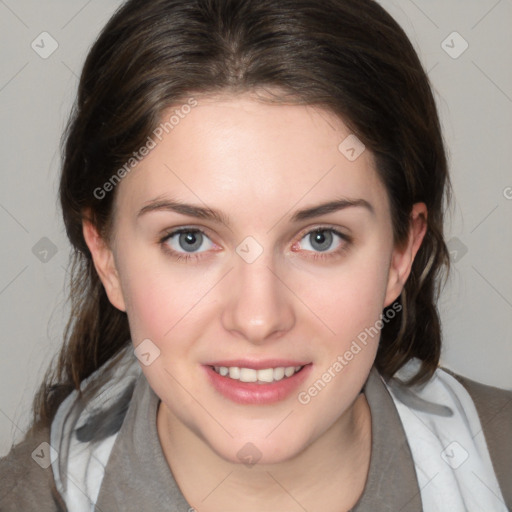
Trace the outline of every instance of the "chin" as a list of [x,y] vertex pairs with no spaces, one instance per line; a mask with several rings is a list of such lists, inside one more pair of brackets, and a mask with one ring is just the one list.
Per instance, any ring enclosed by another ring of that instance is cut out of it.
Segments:
[[221,444],[208,443],[210,447],[218,456],[231,463],[243,465],[249,467],[282,463],[292,459],[297,456],[306,449],[309,444],[306,440],[292,439],[285,434],[277,435],[271,440],[272,434],[268,437],[268,433],[263,433],[259,436],[255,435],[250,437],[244,436],[237,438],[223,439]]

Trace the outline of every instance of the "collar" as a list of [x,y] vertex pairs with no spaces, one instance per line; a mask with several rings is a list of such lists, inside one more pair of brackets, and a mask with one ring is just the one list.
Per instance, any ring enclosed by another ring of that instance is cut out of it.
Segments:
[[[156,422],[159,400],[142,373],[138,377],[126,416],[111,452],[98,498],[97,504],[98,510],[117,510],[132,511],[165,509],[171,512],[190,512],[194,509],[189,505],[176,484],[159,443]],[[421,499],[412,457],[401,421],[391,397],[378,371],[373,367],[364,386],[364,390],[372,416],[372,447],[369,471],[363,494],[351,512],[389,511],[416,512],[421,509]]]

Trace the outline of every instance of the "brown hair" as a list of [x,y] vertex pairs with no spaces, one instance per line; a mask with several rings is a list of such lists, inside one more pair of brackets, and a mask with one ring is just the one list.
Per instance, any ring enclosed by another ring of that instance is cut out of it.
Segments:
[[97,368],[109,361],[113,366],[120,351],[130,340],[127,315],[111,305],[96,272],[82,233],[82,220],[87,210],[100,234],[109,241],[115,190],[100,199],[94,194],[127,161],[160,123],[163,111],[193,95],[221,93],[233,94],[269,88],[284,92],[275,100],[320,106],[338,115],[375,156],[377,170],[390,199],[395,244],[399,246],[406,241],[412,204],[424,201],[428,209],[427,230],[399,302],[403,307],[400,313],[384,325],[375,364],[382,375],[388,379],[413,356],[423,361],[411,384],[423,382],[430,378],[440,362],[441,330],[436,303],[440,290],[438,276],[443,266],[449,271],[449,255],[443,236],[444,199],[449,202],[450,186],[445,151],[436,107],[427,75],[404,31],[382,7],[372,0],[176,0],[129,0],[117,10],[90,50],[81,75],[77,98],[63,139],[60,199],[67,234],[73,247],[70,289],[71,315],[65,331],[65,341],[55,366],[49,369],[34,402],[34,421],[48,426],[63,399]]

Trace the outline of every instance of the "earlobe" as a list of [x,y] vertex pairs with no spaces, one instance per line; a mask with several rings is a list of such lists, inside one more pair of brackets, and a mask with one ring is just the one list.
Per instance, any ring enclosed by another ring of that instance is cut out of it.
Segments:
[[421,245],[427,229],[427,209],[425,203],[414,203],[410,218],[409,237],[404,247],[400,248],[395,248],[393,252],[389,270],[387,291],[384,303],[384,308],[393,303],[400,295],[410,274],[415,257]]
[[122,311],[126,311],[125,303],[115,262],[113,252],[106,242],[98,233],[96,228],[91,221],[84,218],[82,222],[82,229],[84,238],[92,256],[94,265],[100,279],[104,287],[109,300],[113,306]]

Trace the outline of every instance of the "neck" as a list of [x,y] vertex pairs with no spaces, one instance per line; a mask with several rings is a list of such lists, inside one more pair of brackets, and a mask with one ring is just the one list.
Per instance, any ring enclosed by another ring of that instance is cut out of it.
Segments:
[[288,511],[338,512],[352,508],[357,502],[363,491],[369,467],[371,447],[371,417],[369,407],[364,394],[360,394],[349,408],[329,429],[301,452],[292,458],[276,464],[257,464],[249,466],[228,461],[219,456],[199,437],[175,418],[161,401],[157,417],[157,427],[163,451],[175,479],[188,503],[199,512],[209,512],[234,509],[250,512],[262,510],[262,504],[268,509]]

